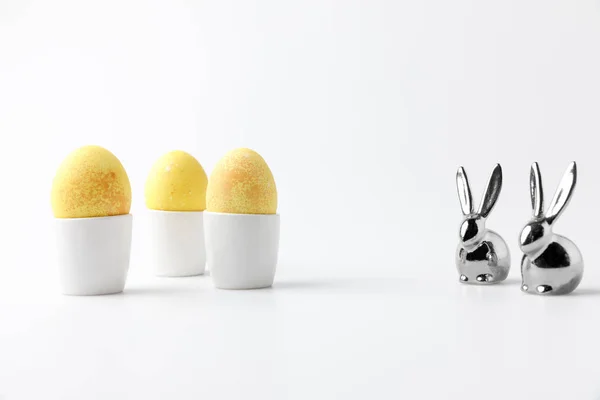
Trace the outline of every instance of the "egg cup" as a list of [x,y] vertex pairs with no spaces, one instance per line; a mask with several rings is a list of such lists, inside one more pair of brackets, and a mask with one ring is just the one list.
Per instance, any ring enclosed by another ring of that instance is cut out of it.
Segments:
[[280,228],[280,219],[279,214],[240,214],[218,213],[206,211],[204,218],[204,226],[206,238],[207,262],[214,285],[220,289],[255,289],[271,287],[273,283],[278,259]]
[[131,249],[132,229],[132,214],[125,214],[116,216],[81,218],[56,218],[55,223],[59,274],[62,293],[66,295],[100,295],[121,293],[124,289],[129,267]]
[[148,210],[149,214],[151,253],[150,262],[156,276],[163,277],[180,277],[201,275],[205,273],[206,257],[204,238],[204,212],[188,211],[172,211]]

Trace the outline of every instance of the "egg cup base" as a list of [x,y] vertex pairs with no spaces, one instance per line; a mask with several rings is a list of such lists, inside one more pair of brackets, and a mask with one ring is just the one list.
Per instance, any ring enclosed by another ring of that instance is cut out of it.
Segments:
[[85,218],[55,218],[58,269],[61,292],[65,295],[80,296],[105,295],[123,292],[128,274],[131,249],[132,227],[132,214],[114,216]]
[[203,275],[205,271],[206,259],[204,232],[203,211],[174,211],[148,210],[148,215],[150,242],[150,263],[156,277],[187,277]]
[[204,221],[206,244],[207,263],[214,286],[219,289],[238,290],[243,290],[267,288],[273,285],[278,258],[280,229],[280,218],[278,214],[267,215],[235,214],[205,212]]
[[191,273],[163,273],[156,271],[155,270],[154,275],[155,276],[159,278],[182,278],[191,277],[202,276],[206,273],[203,272],[199,273],[195,272]]

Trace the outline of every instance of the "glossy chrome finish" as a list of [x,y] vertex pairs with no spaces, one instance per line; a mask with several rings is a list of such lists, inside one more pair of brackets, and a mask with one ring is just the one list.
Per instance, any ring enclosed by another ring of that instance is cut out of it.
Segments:
[[493,208],[499,196],[502,185],[502,167],[497,163],[492,173],[478,211],[474,212],[471,192],[465,171],[461,166],[458,170],[456,178],[459,199],[463,215],[463,220],[460,227],[460,242],[456,254],[456,264],[459,274],[459,282],[471,284],[493,284],[505,280],[509,273],[511,259],[508,247],[501,236],[485,227],[485,222]]
[[567,294],[576,289],[582,279],[584,266],[582,256],[576,245],[568,239],[552,232],[552,227],[555,221],[564,211],[571,199],[577,182],[577,168],[576,163],[572,162],[567,169],[545,216],[543,210],[544,206],[542,182],[538,164],[534,163],[531,168],[530,181],[530,190],[533,212],[533,217],[523,229],[520,236],[520,247],[524,254],[521,265],[522,280],[521,290],[527,293],[542,295],[554,295]]

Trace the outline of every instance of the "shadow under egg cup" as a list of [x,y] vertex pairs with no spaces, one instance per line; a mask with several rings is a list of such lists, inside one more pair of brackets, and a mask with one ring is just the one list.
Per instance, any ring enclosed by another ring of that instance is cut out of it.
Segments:
[[124,289],[130,262],[132,231],[132,214],[114,216],[82,218],[55,218],[55,225],[59,275],[62,293],[66,295],[76,295],[83,296],[121,293]]
[[172,211],[148,210],[149,214],[151,263],[156,276],[163,277],[184,277],[202,275],[205,271],[206,259],[203,218],[204,212],[192,211]]
[[271,287],[273,283],[278,259],[280,228],[280,214],[261,215],[253,214],[236,214],[205,212],[204,222],[206,238],[207,262],[211,277],[215,286],[220,289],[255,289]]

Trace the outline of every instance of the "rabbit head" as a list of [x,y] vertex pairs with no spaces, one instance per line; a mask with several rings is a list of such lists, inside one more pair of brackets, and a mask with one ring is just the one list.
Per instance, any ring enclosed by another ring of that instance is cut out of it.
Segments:
[[477,246],[483,239],[486,233],[485,222],[488,216],[492,210],[499,196],[502,185],[502,171],[501,166],[497,164],[492,173],[478,211],[474,211],[471,192],[467,176],[463,166],[458,169],[456,178],[458,194],[461,207],[464,217],[460,227],[459,236],[463,246],[469,248]]
[[541,176],[538,164],[534,163],[531,167],[530,180],[530,191],[533,213],[532,218],[522,230],[520,236],[520,247],[523,253],[533,257],[541,253],[553,240],[552,226],[556,220],[563,212],[570,201],[577,181],[577,167],[575,162],[572,162],[567,169],[560,183],[549,208],[548,212],[544,214],[543,190]]

